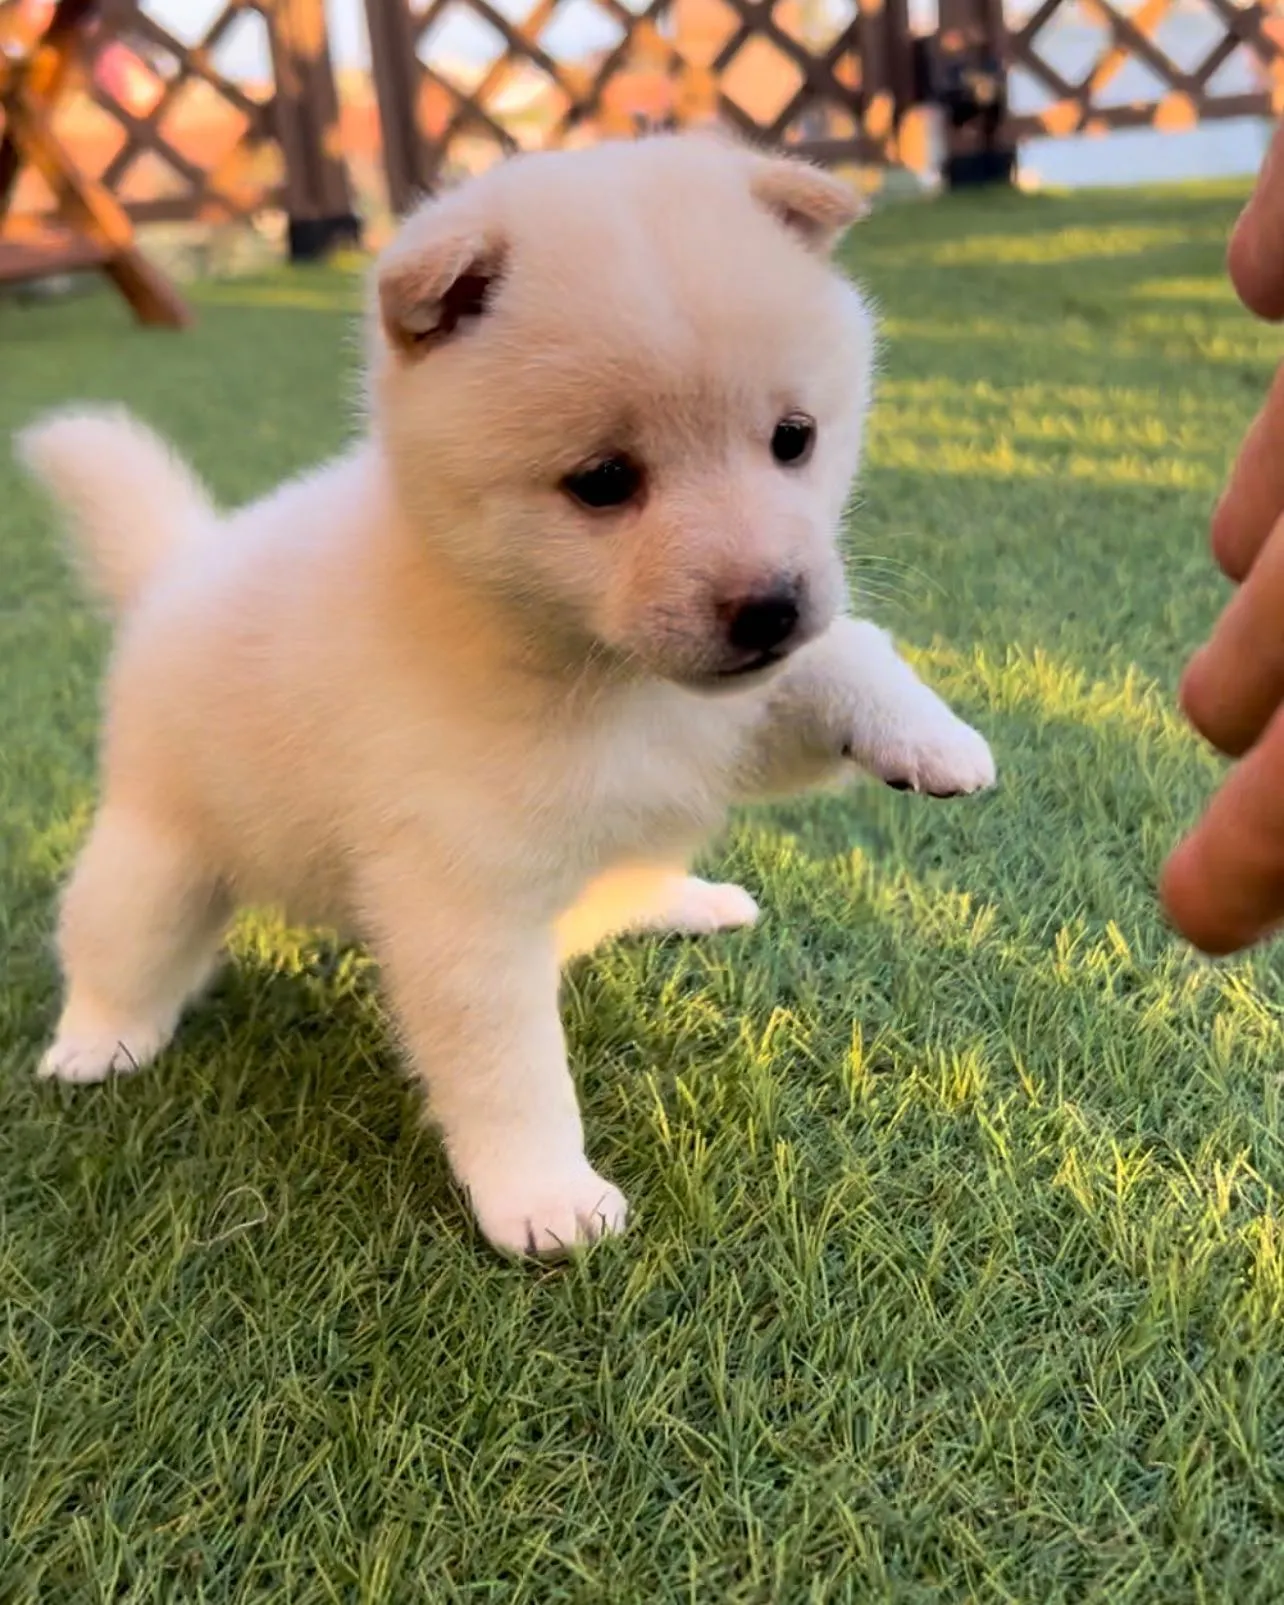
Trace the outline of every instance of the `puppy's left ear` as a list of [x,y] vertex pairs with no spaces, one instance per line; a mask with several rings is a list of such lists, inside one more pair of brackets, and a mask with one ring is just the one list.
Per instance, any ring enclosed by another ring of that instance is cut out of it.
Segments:
[[476,225],[475,220],[450,215],[452,202],[429,203],[429,207],[408,222],[381,259],[377,271],[378,312],[384,333],[393,350],[411,360],[422,357],[486,314],[505,262],[506,245],[493,231]]
[[849,227],[865,214],[867,208],[861,197],[845,183],[827,172],[800,160],[787,158],[759,157],[755,159],[750,191],[760,203],[773,213],[811,249],[822,255],[828,255]]

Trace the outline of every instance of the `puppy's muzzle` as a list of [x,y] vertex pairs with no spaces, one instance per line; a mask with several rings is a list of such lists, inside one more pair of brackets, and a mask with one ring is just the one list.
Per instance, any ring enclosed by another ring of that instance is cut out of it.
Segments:
[[800,585],[790,582],[778,584],[766,590],[734,598],[717,606],[717,614],[724,637],[723,661],[716,670],[718,678],[731,679],[762,671],[785,657],[803,638],[803,599]]

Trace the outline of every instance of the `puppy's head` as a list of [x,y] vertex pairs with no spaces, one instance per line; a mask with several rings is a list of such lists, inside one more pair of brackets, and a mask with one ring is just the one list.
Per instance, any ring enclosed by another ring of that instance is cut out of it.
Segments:
[[417,529],[470,584],[508,604],[519,627],[569,655],[605,652],[655,675],[706,689],[737,683],[779,661],[830,623],[844,595],[836,530],[858,453],[870,382],[872,331],[858,293],[830,267],[829,249],[857,212],[853,195],[832,177],[798,163],[755,155],[709,137],[684,136],[511,161],[423,208],[408,220],[377,266],[370,405],[404,508]]

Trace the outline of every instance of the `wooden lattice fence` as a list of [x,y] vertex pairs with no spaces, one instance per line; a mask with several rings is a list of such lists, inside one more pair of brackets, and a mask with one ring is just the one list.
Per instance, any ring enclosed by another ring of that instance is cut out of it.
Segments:
[[[350,186],[338,139],[338,109],[322,0],[191,0],[154,9],[148,0],[103,0],[84,36],[78,80],[60,99],[54,125],[87,168],[137,221],[200,220],[218,222],[248,218],[269,205],[286,210],[296,249],[356,228]],[[248,82],[225,65],[239,51],[270,66],[260,82]]]
[[[1030,105],[1013,109],[1007,121],[1011,137],[1063,136],[1147,127],[1173,132],[1210,120],[1284,112],[1284,8],[1277,0],[1243,5],[1231,0],[1144,0],[1128,9],[1110,0],[1044,0],[1006,35],[1006,61]],[[1088,62],[1073,74],[1049,59],[1046,43],[1052,29],[1071,18],[1088,50]]]
[[[937,0],[935,26],[912,27],[907,0],[537,0],[517,19],[490,0],[367,0],[390,190],[399,207],[455,169],[473,169],[500,153],[667,122],[716,117],[758,141],[790,147],[825,161],[922,165],[928,152],[915,111],[929,102],[941,109],[941,157],[949,178],[1006,176],[1017,139],[1153,125],[1174,130],[1207,118],[1268,114],[1284,105],[1284,0],[1141,0],[1130,8],[1110,0],[1046,0],[1009,26],[1002,0]],[[1050,31],[1076,17],[1096,30],[1097,47],[1082,68],[1070,73],[1044,49]],[[1195,60],[1176,59],[1161,37],[1166,20],[1181,12],[1207,25]],[[556,48],[559,29],[573,15],[582,25],[597,19],[603,45],[572,60]],[[473,30],[471,66],[455,61],[445,41],[461,21]],[[1147,70],[1148,90],[1136,95],[1111,94],[1129,63]],[[1034,90],[1035,107],[1010,108],[1006,80],[1014,69]],[[1234,57],[1248,58],[1247,76],[1227,91],[1224,70]]]
[[[1206,119],[1284,112],[1284,0],[1043,0],[1023,15],[1000,0],[936,0],[930,16],[908,0],[350,0],[365,4],[388,194],[396,211],[459,171],[474,170],[508,151],[574,143],[640,128],[718,119],[763,144],[784,146],[826,162],[923,165],[935,157],[924,130],[934,118],[941,133],[934,146],[950,181],[1006,176],[1018,140],[1151,126],[1176,130]],[[67,145],[134,220],[238,219],[271,205],[286,210],[297,254],[356,230],[322,0],[88,0],[79,84],[59,96],[57,116],[75,127]],[[228,64],[247,34],[264,69],[257,84]],[[1081,34],[1078,59],[1069,63],[1060,44],[1067,26]]]
[[[632,10],[626,0],[537,0],[519,20],[503,14],[488,0],[366,0],[391,196],[399,208],[454,169],[470,167],[516,149],[555,145],[660,124],[683,124],[715,117],[757,140],[787,146],[822,160],[883,161],[896,158],[899,119],[914,97],[914,66],[906,0],[827,0],[637,0]],[[474,60],[464,67],[441,43],[462,24],[469,32]],[[557,38],[572,33],[600,43],[571,57],[557,51]]]

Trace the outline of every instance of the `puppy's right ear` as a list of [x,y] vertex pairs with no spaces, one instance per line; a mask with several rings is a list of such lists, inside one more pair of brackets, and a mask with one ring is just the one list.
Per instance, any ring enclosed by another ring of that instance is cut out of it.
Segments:
[[392,350],[412,361],[426,354],[469,323],[485,315],[504,266],[506,249],[502,240],[480,227],[470,226],[461,219],[438,215],[448,211],[448,204],[431,207],[409,222],[383,255],[377,271],[379,318]]

